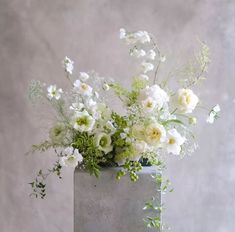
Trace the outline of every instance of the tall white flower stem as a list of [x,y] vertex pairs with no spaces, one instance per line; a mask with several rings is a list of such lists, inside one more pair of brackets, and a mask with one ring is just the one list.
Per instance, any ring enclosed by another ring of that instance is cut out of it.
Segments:
[[156,50],[158,54],[159,58],[155,71],[154,75],[153,84],[156,84],[157,78],[157,76],[161,62],[161,52],[155,41],[156,40],[154,36],[151,34],[150,33],[150,37],[152,44],[153,42],[153,50]]

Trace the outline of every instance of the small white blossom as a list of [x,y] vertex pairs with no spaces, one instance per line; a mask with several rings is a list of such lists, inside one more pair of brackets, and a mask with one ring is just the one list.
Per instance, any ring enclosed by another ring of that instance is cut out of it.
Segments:
[[163,62],[167,61],[166,60],[166,57],[162,55],[160,57],[160,61]]
[[61,157],[60,156],[60,161],[59,161],[61,166],[69,167],[74,168],[79,164],[77,163],[81,163],[83,159],[82,155],[80,154],[78,150],[73,148],[74,147],[69,147],[65,149],[63,153],[66,155]]
[[127,136],[127,134],[125,133],[120,133],[120,137],[123,139],[125,139]]
[[146,55],[146,53],[143,49],[139,49],[135,48],[131,50],[130,55],[134,57],[138,58],[142,57]]
[[144,74],[140,74],[138,77],[138,79],[144,81],[148,81],[149,79],[149,77],[148,76]]
[[192,112],[195,108],[198,103],[199,99],[198,98],[191,89],[179,89],[176,98],[176,102],[178,109],[184,113],[192,113]]
[[151,39],[148,33],[149,32],[143,31],[138,31],[134,33],[134,35],[140,43],[144,43],[143,44],[151,41]]
[[84,96],[92,96],[92,89],[93,91],[92,87],[87,84],[80,81],[81,80],[76,80],[74,83],[74,87],[75,91],[76,91],[80,94]]
[[66,56],[62,62],[64,68],[67,73],[72,74],[74,67],[73,65],[74,63],[71,59]]
[[141,65],[143,73],[146,73],[153,70],[154,69],[154,65],[151,63],[144,61],[141,63]]
[[209,114],[209,116],[208,116],[206,121],[211,124],[213,124],[216,118],[217,119],[218,118],[218,114],[220,111],[221,110],[219,105],[217,103],[217,105],[213,107]]
[[126,30],[123,28],[120,29],[120,33],[119,36],[120,34],[120,39],[125,39],[126,35]]
[[105,129],[107,130],[109,134],[114,134],[116,131],[116,129],[111,121],[107,121],[105,125]]
[[156,55],[156,52],[155,51],[151,49],[152,50],[149,50],[146,56],[147,59],[154,60]]
[[186,140],[185,137],[181,136],[177,131],[176,129],[172,129],[167,132],[166,145],[166,149],[168,153],[171,153],[175,155],[179,155],[181,151],[181,146],[185,141]]
[[103,86],[103,90],[108,91],[110,88],[110,86],[106,83],[104,83]]
[[70,110],[76,111],[80,111],[84,108],[84,104],[82,103],[72,103],[70,107]]
[[80,112],[76,112],[72,120],[72,124],[74,129],[79,131],[82,132],[88,132],[92,130],[94,126],[95,122],[95,120],[88,112],[84,110],[85,111]]
[[79,79],[84,82],[89,79],[89,75],[85,72],[80,72],[80,74]]
[[143,44],[151,41],[151,39],[148,33],[149,32],[143,31],[139,31],[131,33],[126,32],[126,30],[122,28],[120,30],[120,35],[119,33],[120,39],[124,39],[127,44],[134,44],[138,42],[142,43]]
[[62,92],[63,94],[63,90],[61,88],[57,89],[56,85],[50,85],[47,89],[48,93],[47,95],[50,100],[52,100],[54,98],[57,100],[59,100],[61,97]]

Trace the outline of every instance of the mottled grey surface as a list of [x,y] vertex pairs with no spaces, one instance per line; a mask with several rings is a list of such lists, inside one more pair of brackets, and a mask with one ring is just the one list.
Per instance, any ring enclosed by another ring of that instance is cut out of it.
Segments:
[[138,182],[131,182],[128,176],[123,177],[122,180],[117,182],[116,178],[117,168],[112,168],[103,170],[98,183],[96,177],[87,175],[87,173],[78,169],[75,171],[74,180],[75,191],[74,192],[74,203],[75,207],[74,216],[74,232],[102,232],[106,231],[119,232],[125,231],[132,232],[157,231],[147,229],[143,222],[143,218],[151,215],[151,211],[142,211],[146,201],[150,201],[154,196],[159,206],[161,203],[161,195],[159,191],[160,186],[156,184],[154,180],[150,175],[159,175],[159,172],[154,167],[145,167],[139,174],[139,178]]
[[[233,232],[235,228],[235,126],[234,109],[235,37],[235,2],[231,0],[144,0],[114,0],[63,0],[53,1],[31,0],[0,0],[0,145],[1,149],[0,164],[0,232],[73,232],[73,170],[65,170],[63,183],[55,178],[49,178],[48,197],[45,201],[29,199],[28,194],[30,189],[27,183],[34,177],[34,173],[41,167],[45,169],[54,161],[53,151],[46,154],[29,157],[24,156],[30,144],[39,142],[45,135],[45,121],[53,119],[53,115],[44,117],[28,104],[26,96],[27,85],[30,79],[39,79],[47,83],[56,83],[61,86],[66,86],[60,61],[66,54],[76,61],[76,72],[94,69],[102,75],[112,76],[124,84],[130,84],[130,73],[133,67],[128,58],[126,47],[118,40],[118,29],[123,26],[131,30],[144,29],[156,35],[159,44],[169,60],[163,65],[166,70],[185,61],[191,55],[198,37],[207,42],[211,49],[212,61],[209,71],[209,77],[201,89],[200,97],[205,99],[209,106],[218,102],[222,108],[222,118],[213,127],[202,121],[197,131],[200,147],[193,156],[180,161],[173,156],[169,161],[168,175],[174,184],[175,192],[166,198],[167,204],[165,219],[172,227],[174,232]],[[159,75],[165,75],[162,68]]]

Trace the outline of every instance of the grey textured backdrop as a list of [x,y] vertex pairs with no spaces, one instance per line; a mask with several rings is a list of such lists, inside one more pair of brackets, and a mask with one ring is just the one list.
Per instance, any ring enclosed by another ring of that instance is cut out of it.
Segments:
[[202,87],[201,95],[209,104],[220,103],[223,111],[221,119],[212,127],[202,121],[198,133],[200,148],[193,156],[180,161],[172,157],[169,161],[168,175],[174,184],[175,192],[167,197],[167,210],[164,217],[172,227],[174,232],[235,232],[235,161],[234,110],[235,36],[235,2],[227,0],[191,0],[187,1],[181,0],[138,0],[116,1],[106,0],[62,0],[54,1],[32,0],[0,0],[0,149],[0,232],[7,232],[66,232],[73,232],[73,173],[67,169],[63,174],[64,178],[62,182],[53,177],[49,181],[50,186],[47,200],[32,200],[28,196],[30,189],[26,183],[32,179],[36,170],[40,167],[46,168],[53,160],[53,152],[30,157],[23,156],[30,144],[39,142],[45,134],[45,125],[40,114],[35,113],[35,109],[27,102],[26,91],[30,79],[39,79],[48,83],[57,83],[62,86],[66,84],[61,67],[61,59],[66,55],[72,57],[77,63],[77,69],[86,70],[94,69],[102,75],[112,76],[124,84],[129,83],[128,74],[132,67],[130,62],[124,62],[128,58],[126,47],[118,40],[118,29],[123,26],[131,30],[144,29],[156,35],[160,46],[169,59],[165,66],[167,68],[184,61],[190,56],[198,37],[207,42],[211,49],[213,61],[209,71],[209,78]]

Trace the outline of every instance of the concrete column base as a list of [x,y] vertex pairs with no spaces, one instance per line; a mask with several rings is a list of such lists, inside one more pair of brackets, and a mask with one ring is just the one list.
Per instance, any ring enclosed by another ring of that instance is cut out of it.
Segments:
[[161,196],[160,192],[156,191],[157,187],[153,179],[150,175],[153,174],[160,173],[153,167],[144,167],[142,171],[139,174],[139,180],[135,183],[131,182],[128,176],[123,177],[120,181],[116,181],[116,174],[119,168],[107,168],[102,171],[99,179],[79,169],[76,169],[74,175],[74,232],[136,232],[153,231],[146,228],[143,219],[146,215],[146,213],[143,209],[145,202],[151,199],[154,195],[159,202],[160,205],[161,200]]

